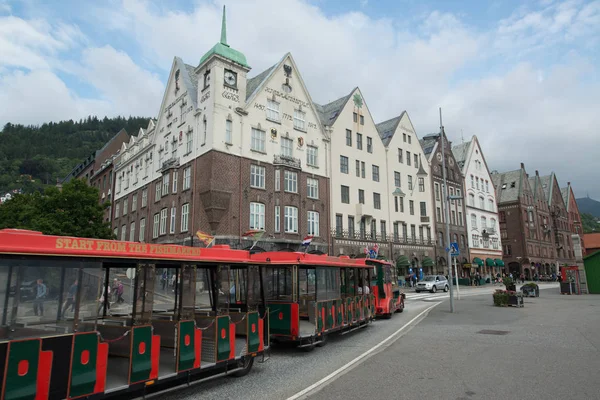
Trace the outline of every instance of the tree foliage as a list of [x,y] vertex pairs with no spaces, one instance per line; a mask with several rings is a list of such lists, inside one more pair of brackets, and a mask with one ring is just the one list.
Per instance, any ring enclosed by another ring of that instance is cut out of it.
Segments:
[[593,215],[585,213],[582,213],[581,216],[582,225],[584,233],[591,233],[600,231],[600,225],[597,221],[597,220]]
[[111,204],[107,203],[101,205],[98,201],[99,197],[98,188],[88,186],[84,180],[74,179],[64,185],[61,191],[55,186],[48,186],[43,194],[37,192],[18,195],[0,206],[0,228],[14,228],[38,231],[48,235],[71,236],[88,238],[115,239],[108,222],[104,222],[104,210]]
[[147,127],[149,117],[120,117],[99,119],[95,116],[91,116],[76,122],[72,120],[46,123],[39,126],[29,126],[7,123],[0,132],[0,195],[17,188],[27,193],[38,191],[42,192],[47,185],[54,185],[57,180],[62,180],[74,167],[99,149],[123,128],[131,134],[136,134],[140,127]]

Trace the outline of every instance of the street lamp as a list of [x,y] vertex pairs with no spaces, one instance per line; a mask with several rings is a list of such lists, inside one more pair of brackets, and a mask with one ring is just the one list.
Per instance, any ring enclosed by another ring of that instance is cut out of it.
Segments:
[[[450,283],[450,312],[454,313],[453,285],[451,261],[450,238],[449,212],[450,204],[450,197],[448,193],[446,170],[445,139],[444,141],[445,134],[442,120],[442,112],[440,107],[439,111],[440,117],[440,131],[441,147],[442,161],[443,183],[443,196],[445,201],[444,214],[445,221],[446,241],[447,245],[446,249],[448,270],[448,275]],[[457,286],[458,288],[458,281]]]

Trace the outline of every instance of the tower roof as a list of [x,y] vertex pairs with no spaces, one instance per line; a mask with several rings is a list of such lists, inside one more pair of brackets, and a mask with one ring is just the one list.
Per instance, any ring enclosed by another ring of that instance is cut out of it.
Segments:
[[247,62],[246,58],[244,54],[232,48],[227,44],[226,25],[226,10],[224,5],[223,7],[223,12],[221,32],[221,37],[220,41],[211,48],[200,60],[199,66],[201,65],[214,55],[220,56],[230,60],[246,68],[250,68]]

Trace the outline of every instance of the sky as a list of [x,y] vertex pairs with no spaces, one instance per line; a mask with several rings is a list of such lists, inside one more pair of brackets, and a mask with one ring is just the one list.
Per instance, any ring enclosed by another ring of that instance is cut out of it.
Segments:
[[228,43],[246,55],[253,76],[279,61],[284,54],[291,51],[314,102],[323,104],[344,96],[358,85],[376,122],[381,122],[407,111],[419,136],[439,131],[439,110],[441,106],[446,134],[456,144],[477,134],[490,170],[507,171],[517,169],[522,161],[529,174],[555,172],[562,187],[571,181],[577,197],[600,198],[600,0],[583,1],[525,0],[335,0],[174,0],[169,2],[132,0],[0,0],[0,127],[7,123],[35,124],[94,115],[102,116],[130,115],[156,117],[174,56],[179,56],[188,64],[197,65],[202,55],[219,40],[222,6],[227,5]]

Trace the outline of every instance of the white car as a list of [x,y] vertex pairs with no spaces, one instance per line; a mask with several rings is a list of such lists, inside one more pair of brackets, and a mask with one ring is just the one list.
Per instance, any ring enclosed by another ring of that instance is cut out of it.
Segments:
[[445,276],[441,275],[434,275],[430,276],[425,276],[422,280],[417,283],[415,290],[418,293],[422,291],[429,291],[434,293],[438,290],[442,290],[446,293],[449,289],[448,282]]

